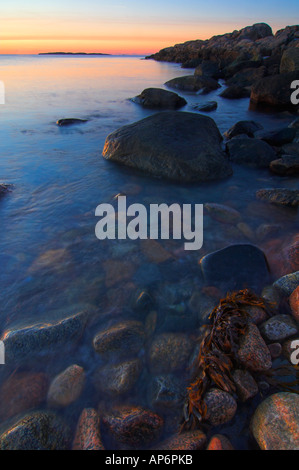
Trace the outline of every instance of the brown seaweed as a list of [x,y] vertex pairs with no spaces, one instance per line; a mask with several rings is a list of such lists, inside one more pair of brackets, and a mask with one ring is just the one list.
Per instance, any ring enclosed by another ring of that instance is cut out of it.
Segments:
[[268,313],[268,306],[264,299],[257,296],[247,289],[236,292],[227,295],[212,312],[209,318],[211,324],[206,335],[201,343],[199,354],[194,364],[194,370],[196,378],[187,389],[187,399],[185,411],[185,422],[184,427],[194,428],[197,422],[205,418],[206,411],[206,407],[204,403],[204,396],[207,390],[210,386],[214,385],[223,390],[231,393],[235,392],[235,386],[231,375],[235,364],[237,361],[237,352],[239,348],[240,337],[246,333],[250,319],[250,317],[246,310],[247,306],[253,306],[261,308]]

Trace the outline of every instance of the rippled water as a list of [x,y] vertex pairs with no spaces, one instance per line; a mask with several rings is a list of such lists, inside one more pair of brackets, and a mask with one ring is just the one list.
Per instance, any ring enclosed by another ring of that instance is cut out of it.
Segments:
[[[150,115],[153,111],[143,109],[128,100],[150,86],[161,87],[169,79],[192,72],[181,69],[178,65],[143,60],[139,57],[88,57],[2,56],[0,60],[0,79],[5,83],[6,104],[0,106],[0,180],[14,185],[13,191],[0,201],[0,249],[1,309],[0,326],[2,331],[53,319],[59,310],[63,317],[83,304],[91,304],[99,309],[98,328],[109,323],[115,318],[128,318],[132,315],[130,299],[139,288],[153,289],[156,295],[168,304],[169,289],[179,292],[176,285],[183,284],[183,298],[174,299],[176,305],[187,299],[189,290],[201,284],[198,261],[204,254],[233,243],[252,242],[235,227],[220,223],[206,216],[204,222],[204,245],[200,252],[184,253],[183,242],[163,241],[163,245],[176,260],[163,267],[150,261],[139,242],[100,242],[94,235],[96,220],[94,213],[96,206],[103,202],[112,202],[115,195],[122,193],[127,195],[128,203],[174,202],[195,203],[216,202],[228,205],[240,211],[244,220],[254,231],[263,223],[275,223],[283,226],[276,238],[283,240],[297,232],[298,217],[291,211],[266,207],[255,201],[255,190],[266,187],[296,187],[296,179],[273,176],[266,170],[255,170],[234,166],[234,176],[221,182],[188,186],[179,186],[163,181],[148,178],[137,172],[119,167],[103,159],[101,155],[106,136],[119,127]],[[218,100],[218,110],[209,114],[223,132],[239,120],[252,119],[261,123],[265,129],[274,129],[292,121],[292,117],[287,114],[272,115],[248,111],[249,100],[228,101],[217,96],[221,89],[204,96],[182,93],[189,103],[183,110],[192,111],[191,104],[214,100]],[[79,349],[67,356],[62,348],[54,359],[45,359],[37,366],[35,360],[20,367],[26,370],[44,370],[51,377],[76,361],[83,365],[89,377],[100,362],[92,351],[91,341],[93,330],[84,338]],[[69,416],[70,422],[76,421],[78,411],[86,405],[96,407],[100,397],[93,390],[91,380],[75,412]],[[123,270],[123,263],[130,263],[130,273],[115,281],[109,281],[107,272],[113,259]],[[57,119],[70,117],[88,119],[87,123],[60,129],[55,123]],[[131,395],[137,397],[148,382],[149,377],[145,371],[142,380]],[[269,240],[255,239],[254,243],[263,248]]]

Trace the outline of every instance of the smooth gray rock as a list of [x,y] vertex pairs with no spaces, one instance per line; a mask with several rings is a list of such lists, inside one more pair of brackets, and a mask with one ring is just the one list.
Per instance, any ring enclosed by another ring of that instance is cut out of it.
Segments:
[[149,88],[144,90],[141,94],[132,99],[132,101],[143,106],[147,108],[170,109],[178,109],[187,104],[186,100],[175,93],[163,89],[155,88]]
[[230,160],[236,163],[241,164],[252,167],[261,168],[268,168],[272,161],[277,158],[276,154],[272,147],[265,142],[261,141],[257,139],[249,139],[241,137],[237,137],[229,141],[228,140],[226,147],[229,154]]
[[173,111],[169,111],[156,114],[137,122],[118,129],[107,137],[103,152],[103,157],[127,166],[139,169],[156,177],[164,178],[184,183],[215,180],[227,177],[232,174],[232,170],[221,148],[222,137],[214,121],[209,117],[197,114]]

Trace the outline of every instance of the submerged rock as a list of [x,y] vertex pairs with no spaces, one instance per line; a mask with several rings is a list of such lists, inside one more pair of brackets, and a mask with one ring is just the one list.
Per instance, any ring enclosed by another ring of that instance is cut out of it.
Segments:
[[232,375],[233,379],[235,383],[238,395],[242,402],[244,402],[253,397],[257,395],[258,391],[258,386],[251,374],[245,370],[235,370]]
[[57,125],[61,127],[66,126],[68,126],[76,124],[81,124],[87,122],[87,120],[74,118],[68,118],[64,119],[61,119],[56,122]]
[[228,206],[222,205],[223,204],[209,203],[205,203],[204,207],[211,217],[216,220],[223,223],[234,224],[240,222],[241,218],[241,214],[236,210]]
[[186,100],[175,93],[163,89],[155,88],[149,88],[144,90],[141,94],[132,99],[135,103],[141,104],[144,107],[150,108],[167,109],[176,109],[186,105],[187,104]]
[[264,254],[260,249],[253,245],[247,244],[238,244],[229,246],[221,250],[209,254],[205,256],[200,260],[200,264],[205,281],[211,285],[219,285],[221,282],[227,289],[236,290],[244,288],[245,286],[257,291],[269,281],[269,273],[266,259]]
[[221,425],[227,423],[232,420],[236,412],[237,408],[237,403],[233,396],[226,392],[218,389],[212,389],[207,392],[204,398],[204,403],[207,408],[205,419],[207,421],[213,426]]
[[257,372],[261,372],[269,370],[272,366],[272,362],[270,352],[258,329],[256,325],[250,322],[247,332],[242,337],[240,343],[240,347],[237,353],[238,358],[241,363],[247,368],[252,371]]
[[226,147],[229,154],[230,160],[234,162],[239,164],[243,164],[251,167],[264,168],[268,168],[272,161],[276,159],[276,154],[272,147],[265,142],[261,141],[257,139],[250,139],[239,136],[227,142]]
[[128,320],[114,325],[96,334],[93,341],[93,345],[96,352],[100,354],[113,354],[115,353],[123,355],[137,354],[142,347],[145,339],[145,333],[143,325],[141,322]]
[[299,395],[292,393],[278,393],[269,397],[259,405],[254,414],[252,419],[251,426],[252,432],[259,446],[263,450],[299,450]]
[[19,372],[10,377],[1,385],[0,392],[0,422],[4,421],[20,413],[36,408],[44,402],[46,398],[48,385],[48,380],[45,374],[41,373],[27,372]]
[[201,90],[205,94],[217,89],[220,88],[219,83],[211,77],[195,75],[186,75],[188,76],[179,77],[172,79],[165,83],[166,86],[173,89],[177,89],[183,91],[197,92]]
[[164,333],[154,338],[149,350],[149,365],[152,372],[157,374],[168,373],[178,370],[180,370],[184,368],[188,362],[191,353],[194,346],[193,342],[187,335],[178,333]]
[[85,382],[85,373],[83,368],[77,365],[72,365],[65,370],[56,377],[54,379],[50,386],[48,393],[48,404],[53,407],[65,407],[76,401],[80,396],[84,388]]
[[203,104],[197,104],[192,106],[193,109],[200,112],[210,112],[216,110],[218,106],[218,103],[215,101],[210,101]]
[[[21,329],[9,330],[4,333],[1,339],[5,345],[6,363],[11,364],[15,362],[22,362],[28,360],[28,357],[33,357],[39,354],[51,353],[62,344],[65,345],[73,344],[81,338],[88,318],[88,311],[82,311],[55,323],[47,323]],[[59,355],[59,349],[55,351]]]
[[206,435],[200,430],[186,432],[172,436],[153,448],[152,450],[156,450],[175,451],[179,450],[184,451],[203,450],[206,443]]
[[148,395],[149,405],[154,409],[162,413],[169,412],[169,410],[176,410],[183,407],[184,401],[186,397],[186,384],[176,376],[172,374],[168,374],[164,375],[160,375],[153,377],[149,385],[148,390]]
[[299,154],[298,156],[290,155],[283,155],[282,157],[278,159],[271,162],[270,167],[271,171],[277,174],[284,176],[294,176],[299,175]]
[[256,194],[257,198],[263,201],[273,204],[277,205],[290,207],[297,208],[299,204],[299,190],[293,190],[282,188],[277,189],[263,189],[259,190]]
[[71,437],[70,430],[64,421],[54,413],[45,411],[37,411],[26,416],[13,425],[0,436],[0,450],[68,450],[69,448]]
[[132,359],[132,360],[113,365],[108,365],[96,371],[93,377],[93,381],[96,389],[105,394],[113,396],[118,396],[129,392],[133,388],[137,381],[142,370],[142,362],[138,359]]
[[101,439],[100,430],[100,418],[96,410],[91,408],[87,408],[82,411],[77,426],[75,437],[72,448],[74,450],[105,450]]
[[128,406],[125,405],[114,408],[103,416],[102,423],[107,433],[115,440],[118,445],[133,448],[139,448],[144,446],[148,446],[160,437],[164,423],[162,418],[158,415],[149,410],[144,409],[140,407]]
[[281,342],[295,335],[298,333],[298,329],[294,321],[291,316],[287,315],[277,315],[272,317],[260,326],[260,330],[263,336],[267,341],[272,342]]
[[208,181],[226,177],[232,174],[231,168],[221,148],[222,137],[214,121],[209,117],[192,113],[169,111],[156,114],[140,121],[123,127],[109,135],[106,140],[103,152],[103,157],[130,167],[137,168],[156,177],[162,177],[184,183],[191,182]]
[[3,196],[11,190],[12,185],[6,184],[0,184],[0,200],[2,196]]

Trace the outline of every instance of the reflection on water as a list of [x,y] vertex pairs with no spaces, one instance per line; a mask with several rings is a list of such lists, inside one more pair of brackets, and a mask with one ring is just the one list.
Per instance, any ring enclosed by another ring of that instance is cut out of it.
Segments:
[[[90,327],[71,351],[65,351],[62,346],[40,362],[34,355],[20,365],[19,371],[43,371],[51,378],[74,362],[84,367],[88,378],[85,392],[76,404],[65,412],[71,426],[75,426],[79,411],[86,406],[96,406],[107,397],[99,393],[93,383],[93,372],[103,365],[103,361],[92,349],[92,338],[98,330],[119,321],[138,318],[146,325],[147,343],[138,355],[144,366],[135,387],[122,400],[149,406],[147,388],[153,379],[148,363],[148,347],[155,335],[165,332],[185,331],[195,340],[196,330],[205,322],[190,311],[190,299],[196,292],[200,296],[203,285],[198,262],[203,255],[233,243],[254,243],[273,256],[272,271],[274,279],[284,273],[279,248],[286,246],[298,230],[298,218],[295,211],[268,206],[255,200],[255,191],[261,188],[282,186],[281,178],[270,174],[265,170],[253,170],[235,166],[233,177],[220,182],[179,187],[174,184],[145,177],[137,172],[119,167],[100,157],[106,136],[118,127],[150,115],[153,111],[145,110],[128,100],[150,86],[161,86],[171,78],[188,73],[177,65],[145,61],[135,57],[24,57],[2,56],[0,64],[0,78],[6,87],[6,105],[0,108],[1,147],[0,170],[1,181],[14,184],[14,191],[0,201],[1,234],[0,239],[1,316],[0,325],[2,331],[54,320],[87,307],[93,312]],[[242,225],[223,224],[206,214],[204,220],[204,245],[200,252],[184,252],[183,241],[164,241],[159,244],[127,241],[97,241],[94,232],[96,221],[94,211],[98,204],[105,202],[113,203],[114,196],[120,193],[127,195],[128,203],[138,202],[147,206],[151,203],[201,203],[214,202],[227,205],[241,212]],[[248,111],[248,100],[229,101],[219,98],[219,89],[207,96],[183,94],[189,104],[182,110],[192,111],[191,104],[218,100],[218,110],[210,114],[223,132],[239,120],[254,119],[270,130],[293,120],[288,114],[272,115]],[[56,120],[69,117],[87,119],[87,123],[64,128],[56,127]],[[143,291],[153,302],[139,308],[138,300]],[[283,187],[296,188],[296,181],[291,178],[283,178]],[[267,232],[260,227],[266,224],[275,225],[277,229]],[[7,369],[2,374],[2,381],[13,371]],[[240,445],[247,447],[246,435]]]

